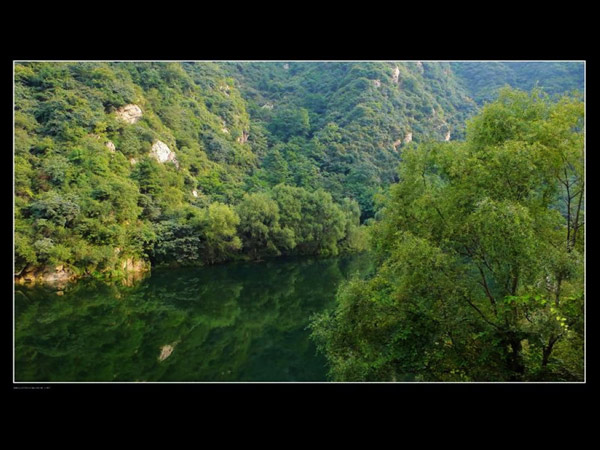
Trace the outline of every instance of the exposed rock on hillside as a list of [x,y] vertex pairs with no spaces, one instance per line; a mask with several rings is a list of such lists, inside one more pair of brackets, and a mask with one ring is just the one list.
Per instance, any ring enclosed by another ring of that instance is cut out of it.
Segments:
[[396,148],[403,143],[406,145],[412,141],[413,136],[412,132],[408,132],[403,139],[399,139],[397,140],[393,143],[394,149],[398,149]]
[[117,117],[127,123],[131,124],[135,123],[142,117],[143,113],[141,109],[138,105],[133,104],[129,104],[119,108],[116,112]]
[[375,87],[380,87],[381,85],[381,81],[377,79],[378,80],[373,80],[373,83]]
[[220,91],[228,97],[230,96],[230,89],[231,89],[229,85],[225,84],[224,85],[220,85],[218,88]]
[[164,360],[170,356],[174,349],[174,347],[170,345],[163,345],[165,346],[161,347],[161,352],[158,358],[160,362]]
[[108,141],[106,144],[106,146],[109,150],[110,152],[114,153],[116,150],[116,148],[113,142],[112,141]]
[[243,144],[248,141],[249,133],[245,131],[242,131],[242,135],[239,137],[238,138],[238,142],[242,144]]
[[179,164],[176,158],[175,153],[169,149],[169,148],[164,142],[160,141],[156,141],[152,146],[150,155],[155,158],[159,163],[172,162],[179,168]]
[[394,83],[398,83],[399,81],[399,77],[400,71],[398,67],[396,66],[393,73],[392,79]]

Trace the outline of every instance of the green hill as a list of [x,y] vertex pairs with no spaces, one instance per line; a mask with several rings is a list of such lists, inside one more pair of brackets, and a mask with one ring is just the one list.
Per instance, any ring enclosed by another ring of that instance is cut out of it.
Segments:
[[[258,259],[284,254],[330,255],[365,248],[364,225],[376,213],[375,195],[395,181],[403,150],[412,142],[462,140],[467,119],[476,113],[482,90],[470,81],[475,68],[448,63],[418,62],[286,62],[87,63],[33,62],[15,64],[15,143],[14,154],[15,218],[15,271],[21,278],[38,276],[42,270],[60,277],[67,274],[122,277],[128,270],[155,265],[211,264],[236,258]],[[547,83],[554,90],[571,89],[578,70],[556,65],[546,71],[557,75]],[[526,88],[539,70],[535,64],[515,70],[506,64],[501,67],[510,81]]]

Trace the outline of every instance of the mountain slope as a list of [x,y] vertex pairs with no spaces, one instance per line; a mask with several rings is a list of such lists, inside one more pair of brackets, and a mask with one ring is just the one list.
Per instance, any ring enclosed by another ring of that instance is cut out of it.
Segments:
[[[208,264],[240,257],[255,258],[283,254],[333,254],[365,246],[358,220],[364,222],[376,215],[375,195],[396,180],[403,150],[412,142],[462,140],[465,121],[477,111],[477,105],[469,96],[479,88],[465,84],[469,71],[452,63],[416,62],[277,62],[87,63],[34,62],[15,64],[15,271],[21,276],[47,269],[60,279],[67,270],[76,275],[119,276],[130,269],[160,264]],[[535,66],[526,66],[511,79],[525,86]],[[554,89],[571,86],[569,79],[561,84],[557,75]],[[557,74],[573,69],[556,66]]]

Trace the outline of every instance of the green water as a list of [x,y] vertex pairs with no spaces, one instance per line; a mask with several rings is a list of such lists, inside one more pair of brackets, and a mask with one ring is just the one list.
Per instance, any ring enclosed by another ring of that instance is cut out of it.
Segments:
[[[131,287],[83,280],[68,287],[61,296],[49,288],[15,288],[15,381],[214,381],[223,382],[246,381],[327,381],[325,357],[318,354],[306,328],[311,315],[331,306],[339,283],[353,274],[366,275],[371,269],[370,258],[364,254],[332,259],[296,258],[276,259],[261,263],[233,263],[205,268],[157,270],[150,276]],[[161,352],[167,353],[170,345],[173,351],[161,361]]]

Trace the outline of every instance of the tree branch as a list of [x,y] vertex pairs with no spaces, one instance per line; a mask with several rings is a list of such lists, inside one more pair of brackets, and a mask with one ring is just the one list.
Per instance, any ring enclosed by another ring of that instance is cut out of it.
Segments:
[[470,306],[478,312],[485,322],[491,325],[497,329],[502,331],[502,328],[489,320],[482,312],[478,307],[471,302],[467,296],[464,296],[465,299]]
[[484,287],[486,294],[490,301],[492,305],[494,312],[494,313],[497,317],[497,311],[496,302],[493,296],[490,291],[485,275],[482,269],[478,264],[477,267],[480,273],[482,280],[483,281],[478,283],[483,287]]

